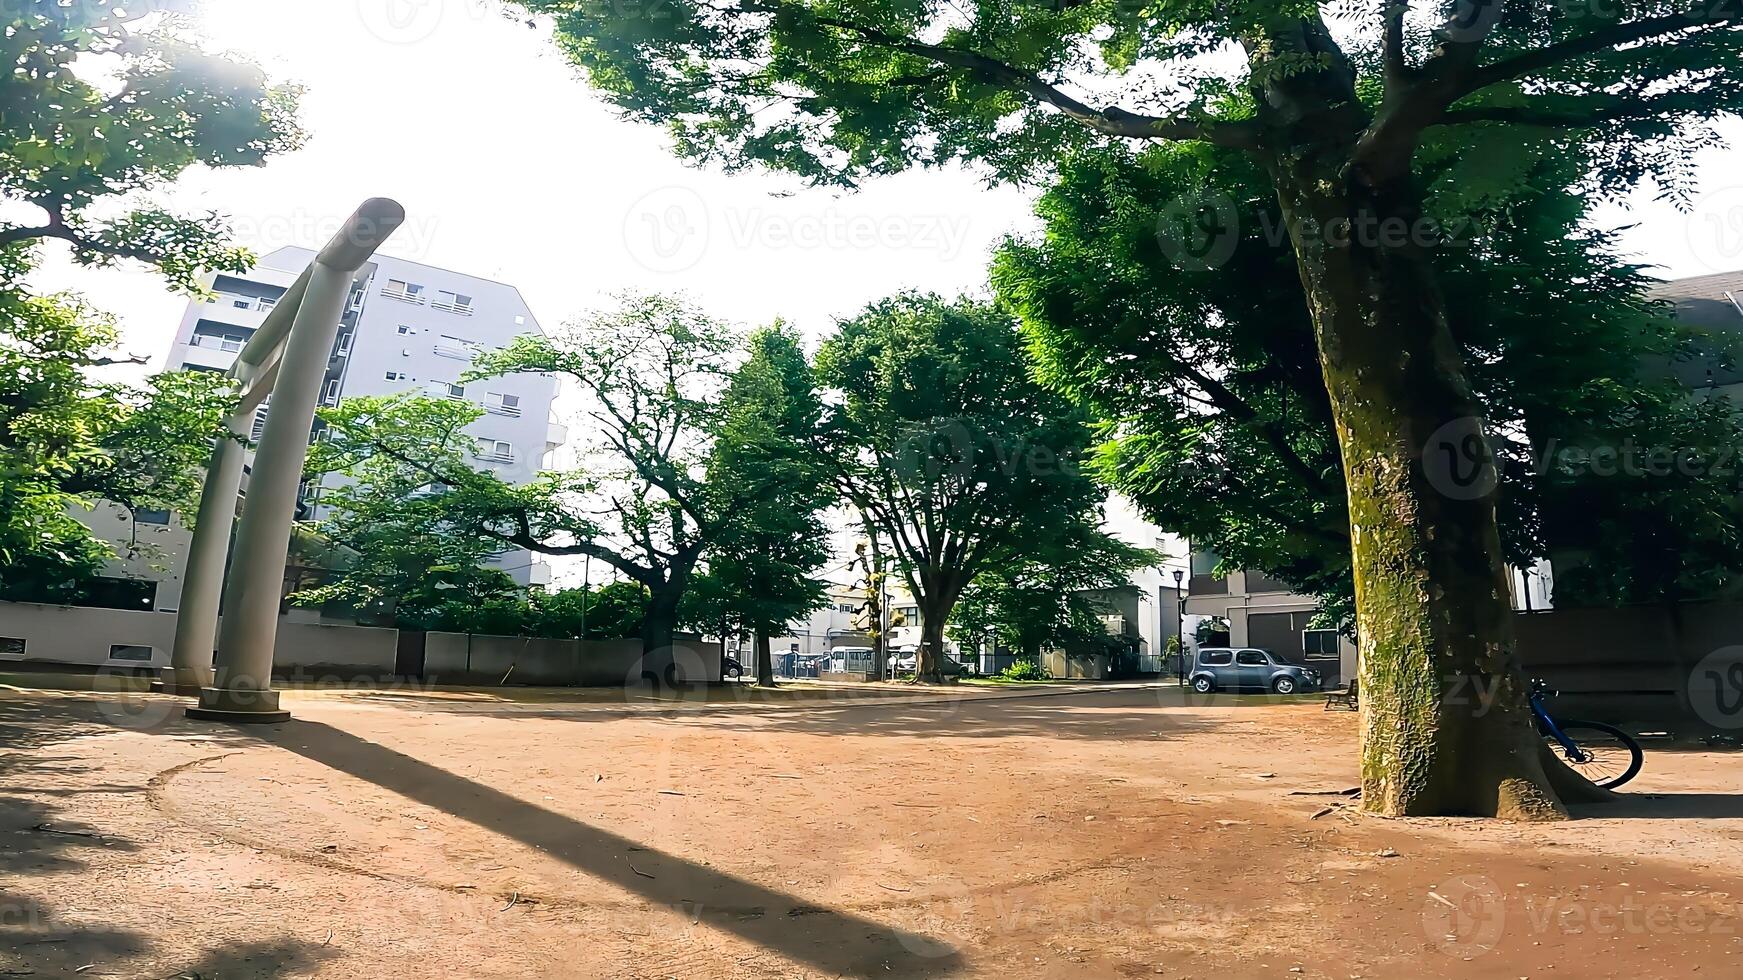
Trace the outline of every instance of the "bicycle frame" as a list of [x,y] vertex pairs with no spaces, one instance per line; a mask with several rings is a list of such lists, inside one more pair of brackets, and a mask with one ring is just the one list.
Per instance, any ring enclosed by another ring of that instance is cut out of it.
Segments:
[[1541,732],[1551,737],[1568,753],[1570,758],[1576,760],[1583,759],[1584,754],[1576,742],[1563,732],[1550,716],[1544,706],[1542,692],[1533,690],[1529,695],[1529,704]]

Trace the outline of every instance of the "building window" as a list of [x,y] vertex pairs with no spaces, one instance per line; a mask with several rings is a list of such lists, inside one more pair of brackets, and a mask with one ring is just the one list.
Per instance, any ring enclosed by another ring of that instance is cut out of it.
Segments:
[[437,290],[436,298],[429,303],[433,309],[449,312],[464,316],[472,316],[472,297],[454,292],[442,290]]
[[463,385],[450,383],[445,386],[448,397],[456,399],[465,399],[465,390]]
[[0,659],[23,659],[27,648],[27,639],[17,637],[0,637]]
[[414,332],[411,327],[402,324],[397,326],[397,333],[401,335],[409,335]]
[[109,648],[109,659],[116,661],[137,662],[150,663],[153,657],[153,648],[149,646],[126,644],[112,644]]
[[324,386],[322,396],[322,403],[329,406],[338,405],[339,399],[340,382],[337,378],[327,380]]
[[514,452],[512,444],[503,440],[480,438],[479,442],[478,455],[483,458],[495,461],[512,462],[514,458]]
[[1321,658],[1337,658],[1339,654],[1339,635],[1337,630],[1307,630],[1302,633],[1304,654],[1308,657]]
[[407,375],[405,372],[393,371],[386,371],[384,377],[386,381],[403,381],[407,380]]
[[257,309],[264,312],[269,312],[276,306],[277,300],[269,297],[261,297],[257,304]]
[[525,315],[517,315],[513,318],[516,325],[525,325]]
[[390,278],[382,290],[383,296],[415,304],[422,304],[424,300],[422,285]]
[[166,509],[144,508],[134,510],[134,521],[138,524],[168,525],[170,521],[170,511]]
[[487,409],[494,413],[518,418],[522,413],[520,405],[520,396],[516,395],[491,392],[487,397]]

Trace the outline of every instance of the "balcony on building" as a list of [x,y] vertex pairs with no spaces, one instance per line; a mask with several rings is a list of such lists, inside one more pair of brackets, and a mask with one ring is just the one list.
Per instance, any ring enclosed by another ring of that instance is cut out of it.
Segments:
[[547,424],[546,447],[545,451],[549,453],[554,451],[566,444],[568,431],[567,427],[551,419]]

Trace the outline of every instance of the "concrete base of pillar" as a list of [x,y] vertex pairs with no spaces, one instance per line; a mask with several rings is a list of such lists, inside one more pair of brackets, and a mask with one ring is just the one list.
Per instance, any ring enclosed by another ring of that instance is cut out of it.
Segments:
[[186,709],[186,716],[192,719],[238,723],[278,723],[290,720],[290,712],[279,708],[279,693],[269,690],[206,688],[199,690],[199,703]]
[[158,678],[152,682],[151,688],[153,692],[162,693],[185,697],[198,697],[204,687],[211,683],[209,678],[190,677],[184,672],[171,668],[162,669]]

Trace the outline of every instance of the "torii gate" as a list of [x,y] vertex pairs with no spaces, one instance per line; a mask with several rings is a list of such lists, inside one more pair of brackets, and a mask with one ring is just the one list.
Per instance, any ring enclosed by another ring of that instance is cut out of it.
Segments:
[[[238,722],[277,722],[289,719],[270,680],[290,534],[320,388],[353,277],[405,218],[404,208],[389,198],[365,200],[290,287],[238,355],[230,374],[242,387],[239,405],[226,423],[232,437],[218,439],[206,475],[189,553],[167,688],[183,695],[198,691],[198,705],[187,709],[189,718]],[[234,553],[226,576],[226,559],[244,462],[243,437],[250,431],[256,410],[270,394],[272,401],[252,469],[246,506],[236,529]],[[225,613],[219,632],[220,596]]]

